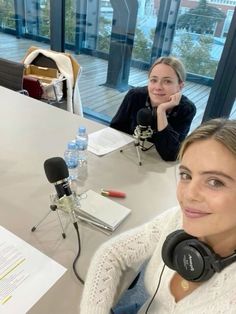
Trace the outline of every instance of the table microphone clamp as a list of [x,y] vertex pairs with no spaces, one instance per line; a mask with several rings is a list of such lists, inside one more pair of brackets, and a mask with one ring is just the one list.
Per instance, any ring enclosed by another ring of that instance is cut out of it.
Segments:
[[143,126],[139,125],[135,128],[133,136],[135,140],[134,143],[135,148],[136,146],[136,150],[138,158],[138,162],[140,166],[142,165],[140,153],[140,149],[141,151],[145,151],[149,149],[145,147],[144,144],[147,139],[152,137],[153,131],[150,126]]
[[[153,119],[152,112],[149,108],[141,108],[137,113],[137,125],[134,131],[133,135],[134,141],[134,145],[136,149],[138,159],[138,163],[140,166],[142,165],[140,153],[140,150],[145,151],[146,151],[151,147],[147,148],[143,145],[147,139],[152,137],[153,133],[153,131],[151,127]],[[121,153],[124,150],[120,150]]]

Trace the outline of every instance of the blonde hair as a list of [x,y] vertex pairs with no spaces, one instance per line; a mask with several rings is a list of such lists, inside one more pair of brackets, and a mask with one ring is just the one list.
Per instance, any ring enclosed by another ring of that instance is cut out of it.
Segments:
[[212,119],[202,124],[198,127],[190,134],[186,138],[182,143],[178,156],[178,159],[181,160],[188,147],[195,142],[207,140],[211,138],[219,142],[223,145],[236,156],[236,120],[231,120],[223,118],[219,118],[215,119]]
[[174,70],[177,75],[180,84],[186,80],[186,71],[183,63],[178,59],[172,56],[167,56],[169,57],[161,57],[159,58],[154,62],[149,70],[148,75],[149,78],[154,67],[158,64],[164,64],[168,65]]

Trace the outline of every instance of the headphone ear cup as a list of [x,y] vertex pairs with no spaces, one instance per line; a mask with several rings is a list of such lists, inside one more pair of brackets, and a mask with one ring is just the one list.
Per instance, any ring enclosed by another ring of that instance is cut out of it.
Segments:
[[180,275],[187,280],[196,282],[200,282],[205,281],[209,279],[213,276],[215,272],[219,272],[226,267],[232,263],[236,261],[236,250],[234,254],[233,254],[224,258],[215,253],[212,248],[205,243],[192,236],[188,234],[183,230],[177,230],[168,235],[162,246],[162,258],[166,266],[176,271]]
[[218,259],[216,254],[212,250],[212,249],[202,242],[195,238],[194,238],[183,241],[178,244],[174,250],[174,257],[173,262],[175,269],[181,276],[187,280],[200,282],[205,281],[211,278],[215,272],[213,265],[213,262],[220,263],[220,259]]
[[162,247],[162,258],[165,264],[170,268],[174,270],[176,270],[176,268],[174,262],[174,252],[177,245],[183,241],[190,239],[195,239],[195,237],[193,237],[188,234],[183,230],[181,229],[182,230],[177,230],[168,235]]

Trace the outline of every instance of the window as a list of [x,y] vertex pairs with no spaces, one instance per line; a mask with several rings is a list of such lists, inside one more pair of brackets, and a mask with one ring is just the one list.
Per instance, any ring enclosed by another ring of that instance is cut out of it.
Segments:
[[[82,102],[93,115],[106,117],[102,120],[108,121],[113,117],[130,86],[141,86],[147,84],[147,71],[151,64],[157,56],[169,53],[181,58],[186,66],[188,74],[188,84],[197,84],[201,92],[196,92],[194,97],[205,93],[200,102],[202,107],[206,105],[209,93],[224,46],[231,22],[234,10],[233,6],[236,1],[228,1],[232,7],[227,6],[227,1],[207,1],[204,11],[209,14],[196,14],[196,9],[202,1],[181,1],[179,11],[177,1],[171,0],[171,7],[168,12],[165,0],[138,0],[138,6],[128,9],[124,18],[130,19],[131,13],[133,19],[128,30],[124,27],[121,31],[118,27],[115,35],[111,33],[117,21],[113,20],[115,16],[126,22],[118,9],[122,8],[121,2],[108,0],[88,1],[65,0],[65,48],[77,58],[83,69],[81,79],[81,94]],[[0,36],[5,32],[17,34],[21,41],[25,38],[36,41],[26,42],[22,45],[25,49],[23,56],[30,45],[34,45],[49,48],[50,34],[50,0],[28,0],[14,1],[0,0]],[[163,15],[163,23],[167,25],[167,30],[174,29],[163,39],[163,42],[157,40],[162,37],[157,26],[160,15],[163,10],[158,10],[162,4],[165,11]],[[19,3],[23,4],[22,16],[16,15],[21,22],[18,27],[15,18],[15,8]],[[125,87],[116,84],[119,77],[125,80]],[[110,80],[109,74],[113,75],[114,82],[110,85]],[[96,95],[90,92],[91,88],[96,91]],[[198,102],[199,97],[192,99]],[[130,0],[129,5],[135,5]],[[16,58],[20,56],[17,50]],[[97,101],[97,95],[102,99]],[[119,23],[121,29],[123,24]],[[162,49],[166,45],[167,49]],[[204,110],[201,108],[202,115]]]
[[14,4],[14,0],[0,0],[0,28],[3,29],[7,28],[14,29],[15,29],[15,13]]

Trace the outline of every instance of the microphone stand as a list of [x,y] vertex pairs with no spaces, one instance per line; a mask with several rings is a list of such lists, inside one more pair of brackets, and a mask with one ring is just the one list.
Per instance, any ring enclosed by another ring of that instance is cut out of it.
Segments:
[[[51,202],[50,209],[36,225],[32,227],[31,231],[34,232],[40,224],[42,224],[47,217],[48,217],[50,213],[55,212],[56,212],[61,229],[62,233],[62,237],[65,239],[66,238],[66,234],[59,214],[59,210],[60,210],[68,214],[70,214],[69,213],[63,200],[58,198],[57,194],[51,194],[50,196]],[[81,214],[80,210],[80,206],[79,197],[75,192],[72,192],[73,201],[74,201],[76,207],[74,211],[75,215],[75,219],[79,219],[77,220],[87,224],[94,228],[99,230],[108,235],[112,234],[110,228],[99,222],[93,221],[95,220],[88,218],[90,217],[85,217]]]
[[[149,150],[143,146],[145,145],[144,144],[147,139],[152,137],[153,131],[151,128],[151,126],[143,126],[137,125],[134,131],[133,138],[135,139],[134,144],[137,153],[138,161],[139,166],[143,165],[142,164],[140,152],[140,148],[143,151]],[[123,152],[123,149],[121,149],[120,152]]]
[[[61,204],[59,199],[57,195],[55,194],[51,194],[50,197],[52,204],[50,205],[50,209],[48,213],[34,226],[33,226],[31,230],[33,233],[42,222],[48,217],[50,213],[55,212],[56,212],[57,216],[61,229],[62,233],[62,237],[65,239],[66,238],[66,234],[59,214],[59,209],[64,211],[63,209],[63,205]],[[77,197],[76,198],[77,200]]]

